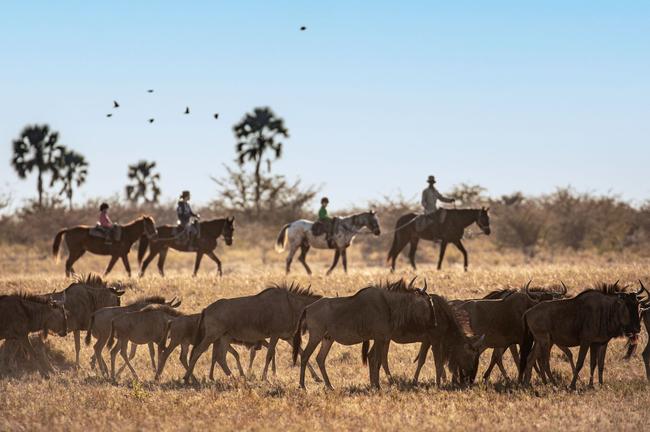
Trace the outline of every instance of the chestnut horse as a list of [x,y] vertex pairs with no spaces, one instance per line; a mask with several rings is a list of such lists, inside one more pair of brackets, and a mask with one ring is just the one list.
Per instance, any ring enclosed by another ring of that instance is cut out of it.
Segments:
[[94,227],[86,226],[79,226],[63,229],[56,234],[53,245],[53,255],[58,258],[60,245],[64,236],[69,253],[65,265],[66,277],[74,274],[73,264],[87,251],[98,255],[110,255],[111,259],[104,273],[105,277],[111,270],[120,257],[130,278],[131,271],[128,259],[128,254],[133,244],[144,235],[149,239],[155,238],[157,234],[154,220],[151,216],[143,216],[121,226],[121,240],[106,244],[106,239],[90,235],[90,230]]
[[[161,276],[164,276],[164,265],[169,247],[182,252],[195,252],[196,256],[193,277],[197,274],[202,258],[204,254],[211,258],[217,265],[219,275],[222,275],[222,267],[221,262],[214,252],[217,245],[217,238],[223,234],[226,245],[231,246],[234,232],[234,217],[200,222],[200,235],[196,240],[197,250],[191,250],[189,249],[186,241],[181,240],[179,234],[175,234],[176,225],[165,225],[156,227],[160,237],[149,242],[147,238],[143,237],[140,242],[138,252],[138,261],[141,265],[140,274],[141,278],[144,274],[146,269],[153,259],[158,255],[158,268]],[[143,259],[148,246],[150,252],[144,262]]]

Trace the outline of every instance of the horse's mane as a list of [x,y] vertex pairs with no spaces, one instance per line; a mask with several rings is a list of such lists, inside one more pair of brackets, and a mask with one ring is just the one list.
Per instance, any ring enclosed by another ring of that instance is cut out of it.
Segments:
[[152,296],[149,296],[141,297],[135,300],[128,305],[134,305],[140,303],[146,303],[163,304],[166,302],[165,298],[163,296],[156,295]]
[[169,315],[177,317],[186,315],[182,312],[166,304],[151,304],[140,310],[144,312],[151,311],[161,311]]
[[300,284],[293,282],[289,285],[285,282],[278,284],[273,284],[262,291],[257,295],[260,295],[270,290],[275,289],[283,290],[295,295],[313,298],[322,298],[322,295],[316,294],[311,291],[311,285],[305,288],[300,286]]
[[123,225],[123,226],[127,226],[132,225],[138,222],[139,221],[143,221],[146,219],[150,219],[154,224],[155,226],[155,221],[153,217],[149,215],[141,214],[140,216],[124,224]]

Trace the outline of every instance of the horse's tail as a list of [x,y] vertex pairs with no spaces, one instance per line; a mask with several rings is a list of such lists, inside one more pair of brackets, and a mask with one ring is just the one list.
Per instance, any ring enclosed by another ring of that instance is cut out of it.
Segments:
[[291,224],[285,224],[279,233],[279,234],[276,240],[275,246],[275,250],[279,253],[284,251],[285,249],[286,244],[287,240],[287,231],[290,225]]
[[92,331],[94,323],[95,317],[95,316],[94,312],[91,316],[90,322],[85,339],[85,343],[86,345],[90,345],[91,341]]
[[68,232],[67,228],[60,230],[56,235],[54,239],[52,250],[53,256],[58,263],[59,255],[59,251],[63,236]]
[[297,327],[293,337],[292,346],[293,351],[292,352],[292,356],[293,364],[295,365],[297,361],[297,358],[301,348],[302,337],[301,337],[303,330],[303,323],[306,316],[306,308],[303,310],[297,325]]
[[145,254],[147,249],[149,245],[149,240],[147,236],[143,234],[140,238],[139,241],[138,253],[137,256],[138,264],[141,265]]
[[362,364],[365,365],[367,364],[369,348],[369,342],[368,340],[364,340],[362,344],[362,352],[361,350],[362,358]]

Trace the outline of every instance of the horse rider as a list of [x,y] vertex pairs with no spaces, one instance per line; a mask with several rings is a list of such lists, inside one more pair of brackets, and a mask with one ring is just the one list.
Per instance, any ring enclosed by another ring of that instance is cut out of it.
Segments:
[[323,231],[325,232],[328,245],[331,245],[331,243],[334,231],[335,222],[333,218],[329,217],[327,207],[329,203],[329,199],[326,197],[321,198],[321,206],[318,213],[318,219],[317,224],[319,224],[324,228]]
[[98,220],[97,224],[97,228],[105,234],[105,242],[107,245],[112,243],[113,237],[114,225],[110,218],[108,214],[109,205],[105,202],[100,205],[99,210],[100,211]]
[[182,233],[183,233],[188,242],[188,249],[193,250],[196,248],[196,238],[198,233],[197,230],[192,222],[192,218],[200,219],[199,215],[194,213],[191,208],[189,203],[191,196],[189,190],[184,190],[179,198],[176,211],[178,219],[178,225],[183,229]]
[[435,176],[431,175],[427,179],[428,187],[423,190],[422,195],[421,203],[424,209],[424,214],[427,221],[432,224],[436,224],[438,227],[442,226],[446,218],[446,208],[437,209],[437,201],[439,200],[445,203],[454,203],[456,199],[443,196],[434,186],[436,182]]

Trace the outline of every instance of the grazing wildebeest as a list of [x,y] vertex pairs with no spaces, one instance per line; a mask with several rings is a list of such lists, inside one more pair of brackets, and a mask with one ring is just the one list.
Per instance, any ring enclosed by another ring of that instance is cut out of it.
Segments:
[[[421,342],[420,351],[417,358],[418,363],[413,380],[417,385],[420,372],[425,362],[428,349],[433,347],[436,367],[436,382],[439,387],[442,383],[445,364],[457,369],[460,375],[457,375],[458,380],[466,384],[471,383],[474,379],[478,365],[478,358],[484,337],[467,337],[459,322],[459,317],[444,298],[435,294],[429,294],[433,306],[432,310],[435,328],[428,327],[407,329],[400,329],[391,336],[391,340],[385,346],[382,356],[382,366],[387,376],[391,377],[388,360],[389,343],[393,341],[401,344]],[[362,358],[364,362],[372,353],[366,354],[369,344],[366,340],[362,347]],[[426,291],[427,286],[425,280],[425,285],[422,291]]]
[[312,230],[314,222],[302,219],[286,224],[281,230],[277,238],[275,248],[277,252],[283,252],[289,245],[289,251],[286,261],[286,273],[289,273],[292,260],[296,252],[300,247],[301,253],[298,259],[304,266],[308,274],[312,273],[310,268],[306,262],[307,253],[312,246],[318,249],[335,249],[334,261],[326,274],[330,274],[337,265],[339,258],[342,258],[343,268],[347,273],[347,249],[355,237],[363,228],[367,228],[376,236],[380,235],[380,228],[378,219],[374,211],[370,211],[340,218],[335,224],[336,229],[332,236],[333,248],[328,244],[325,233],[314,237]]
[[[173,319],[170,326],[169,333],[169,343],[163,351],[163,353],[159,360],[158,367],[157,378],[162,374],[164,367],[169,356],[179,344],[181,346],[180,361],[186,371],[189,367],[188,362],[189,347],[195,343],[201,313],[187,315],[181,315]],[[219,346],[220,342],[214,342],[213,347],[211,366],[209,378],[214,381],[214,368],[219,354],[216,350],[223,347]],[[269,347],[265,340],[257,344],[253,345],[243,344],[250,349],[250,356],[249,371],[254,360],[256,351],[261,346]],[[245,375],[239,359],[239,354],[236,349],[229,347],[228,352],[232,354],[235,359],[240,375]],[[275,373],[275,359],[272,359],[272,366]]]
[[[393,336],[419,334],[428,328],[436,342],[435,346],[440,358],[456,360],[465,346],[456,346],[456,338],[452,338],[452,342],[439,340],[435,333],[440,330],[436,322],[448,323],[445,317],[438,317],[431,298],[421,289],[414,289],[408,286],[401,280],[384,286],[379,285],[367,287],[348,297],[324,298],[305,308],[296,329],[293,345],[293,359],[295,364],[300,353],[301,337],[302,332],[309,332],[308,341],[301,356],[300,387],[305,388],[305,366],[318,345],[322,344],[316,359],[327,388],[332,389],[325,365],[326,359],[333,342],[349,345],[373,341],[374,345],[363,357],[368,358],[370,385],[379,388],[379,369],[385,346]],[[462,362],[457,364],[464,368],[467,364]],[[366,351],[368,345],[364,345],[362,352]],[[475,365],[472,358],[470,368]],[[465,343],[463,338],[461,345]]]
[[111,259],[104,273],[105,277],[111,270],[120,257],[130,278],[131,270],[128,258],[128,254],[133,244],[144,235],[151,240],[157,236],[154,219],[149,216],[142,216],[122,226],[120,240],[107,244],[105,239],[91,235],[90,232],[93,227],[85,226],[79,226],[63,229],[56,234],[53,244],[53,255],[58,258],[60,245],[64,236],[69,253],[65,266],[66,277],[74,273],[73,265],[86,251],[100,255],[110,255]]
[[[140,380],[130,362],[127,353],[128,343],[130,342],[135,345],[146,344],[156,344],[158,348],[158,363],[159,365],[171,324],[174,318],[183,314],[167,304],[151,304],[137,311],[120,314],[111,321],[111,327],[110,336],[107,343],[107,347],[113,347],[110,351],[111,361],[111,379],[115,380],[115,362],[118,351],[136,380]],[[155,367],[156,379],[159,378]],[[114,344],[114,339],[118,342]]]
[[[157,226],[158,238],[150,241],[144,235],[140,240],[138,251],[138,261],[141,265],[140,272],[140,276],[143,276],[148,266],[155,257],[159,256],[157,265],[161,276],[164,276],[164,264],[169,248],[184,252],[195,252],[196,256],[193,276],[197,274],[203,255],[210,257],[217,265],[219,275],[222,275],[222,266],[221,262],[214,252],[217,246],[217,241],[218,237],[223,235],[226,245],[232,245],[234,229],[234,217],[228,218],[216,219],[199,223],[199,229],[200,235],[196,240],[196,250],[188,250],[188,241],[182,241],[179,237],[180,234],[175,234],[178,227],[174,225]],[[149,248],[149,253],[146,259],[143,259],[148,246]]]
[[[101,354],[111,334],[111,324],[112,320],[121,314],[140,310],[151,304],[165,304],[175,308],[182,303],[175,298],[167,302],[163,296],[150,296],[136,300],[128,305],[124,306],[105,307],[92,314],[85,340],[86,345],[90,345],[91,341],[91,335],[98,339],[93,347],[94,351],[92,366],[96,361],[101,371],[107,378],[109,375],[108,368]],[[153,369],[156,370],[153,344],[149,344],[149,351]],[[135,345],[133,345],[133,349],[131,359],[135,353]]]
[[[194,344],[190,357],[189,364],[184,380],[189,381],[198,358],[211,344],[218,341],[226,348],[234,341],[256,344],[269,337],[266,359],[261,379],[266,379],[268,368],[275,353],[275,348],[279,338],[289,342],[295,331],[301,313],[305,307],[320,299],[320,295],[313,294],[309,288],[304,289],[297,285],[277,285],[270,287],[255,295],[228,299],[221,299],[213,303],[202,311]],[[227,375],[231,374],[225,360],[226,349],[219,349],[216,360]],[[312,375],[316,374],[312,369]]]
[[57,332],[60,336],[65,336],[67,332],[67,314],[63,302],[54,300],[46,296],[23,294],[12,294],[10,295],[0,295],[0,340],[16,340],[21,347],[34,359],[38,366],[41,375],[46,378],[53,369],[46,356],[37,354],[29,339],[29,333],[41,331],[45,337],[49,331]]
[[573,298],[543,302],[528,310],[524,315],[525,335],[523,339],[520,359],[519,378],[522,383],[529,384],[533,365],[538,361],[541,368],[554,385],[555,382],[550,369],[549,357],[552,344],[568,347],[579,346],[579,352],[570,388],[575,389],[580,371],[583,365],[587,351],[592,349],[591,370],[592,375],[602,348],[613,338],[623,336],[634,337],[640,332],[639,303],[638,293],[625,293],[616,284],[604,284],[595,289],[588,289]]
[[80,357],[80,334],[81,330],[88,330],[92,314],[97,310],[105,307],[116,306],[120,306],[120,298],[125,292],[123,288],[119,286],[109,286],[97,275],[91,274],[85,277],[80,277],[63,291],[50,294],[52,299],[64,302],[67,313],[67,330],[74,333],[76,367],[80,366],[79,355]]
[[395,263],[398,256],[405,246],[410,243],[409,259],[413,269],[416,269],[415,256],[420,239],[433,241],[440,240],[440,251],[437,269],[440,270],[447,246],[451,242],[462,252],[464,259],[464,268],[467,272],[468,264],[468,254],[461,241],[465,229],[475,222],[484,234],[489,235],[491,231],[488,208],[479,209],[458,209],[448,210],[445,220],[439,231],[435,233],[432,225],[421,231],[416,230],[415,218],[419,216],[413,212],[400,217],[396,223],[396,227],[392,244],[386,260],[391,262],[391,271],[395,271]]

